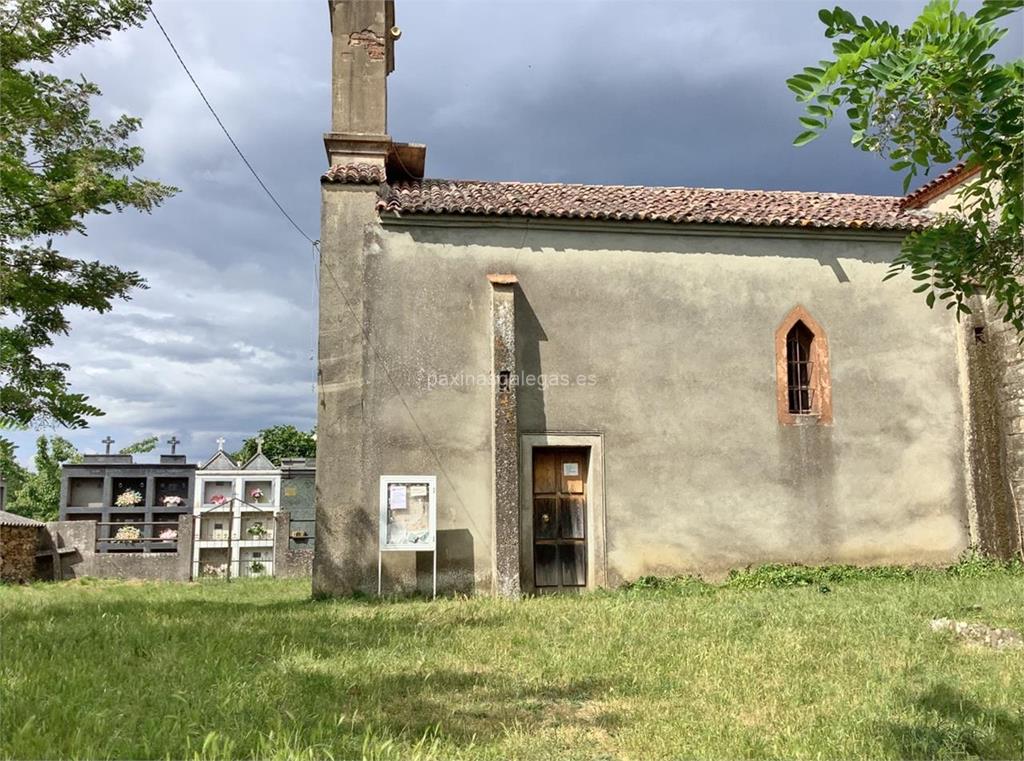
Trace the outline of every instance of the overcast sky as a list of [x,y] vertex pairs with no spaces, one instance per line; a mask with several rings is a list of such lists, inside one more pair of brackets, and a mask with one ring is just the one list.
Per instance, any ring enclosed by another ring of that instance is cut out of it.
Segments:
[[[427,143],[427,175],[433,177],[787,189],[898,194],[899,182],[880,159],[851,149],[845,125],[804,149],[791,148],[800,112],[783,80],[830,53],[816,14],[823,0],[614,2],[593,0],[526,2],[397,0],[396,70],[389,79],[390,133],[397,140]],[[73,389],[87,394],[108,413],[83,432],[65,433],[84,451],[103,451],[99,440],[110,433],[120,446],[147,435],[178,436],[191,459],[208,456],[221,434],[232,449],[258,428],[286,422],[307,429],[315,423],[314,380],[315,313],[314,260],[309,244],[279,215],[233,152],[151,20],[141,28],[122,33],[59,63],[67,75],[84,74],[104,90],[95,112],[109,121],[124,112],[142,117],[146,161],[140,173],[181,187],[181,193],[149,216],[133,212],[90,219],[89,234],[58,241],[66,253],[98,259],[142,272],[151,287],[106,315],[75,314],[71,336],[59,341],[51,357],[70,363]],[[238,143],[300,226],[319,238],[319,175],[327,167],[321,135],[330,128],[330,41],[326,0],[155,0],[154,7],[184,58]],[[852,11],[906,24],[925,2],[845,2]],[[35,433],[16,434],[21,460],[31,458]],[[1020,28],[1002,45],[1004,54],[1021,56]]]

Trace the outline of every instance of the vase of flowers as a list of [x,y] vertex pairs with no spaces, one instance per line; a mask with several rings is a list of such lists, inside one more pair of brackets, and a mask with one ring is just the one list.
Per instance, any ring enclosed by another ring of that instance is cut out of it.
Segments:
[[132,508],[140,504],[143,500],[142,494],[138,491],[134,489],[126,489],[115,499],[115,506],[123,508]]
[[259,503],[263,501],[264,493],[262,489],[258,487],[255,488],[250,491],[250,499],[254,502]]
[[178,536],[177,530],[168,528],[160,532],[159,537],[160,541],[176,541]]
[[249,568],[252,575],[258,575],[262,574],[265,569],[264,565],[261,561],[257,560],[252,560],[250,563]]
[[142,534],[140,529],[134,526],[125,526],[118,528],[113,539],[115,541],[133,542],[142,539]]
[[215,494],[210,499],[210,504],[217,506],[223,505],[227,502],[227,498],[221,494]]
[[261,521],[255,521],[247,529],[247,533],[254,538],[259,538],[267,535],[267,530]]
[[206,576],[219,577],[227,575],[227,570],[228,568],[227,563],[216,564],[212,563],[205,563],[202,567],[201,575]]
[[179,507],[184,506],[185,502],[183,497],[175,495],[167,495],[162,498],[162,504],[166,507]]

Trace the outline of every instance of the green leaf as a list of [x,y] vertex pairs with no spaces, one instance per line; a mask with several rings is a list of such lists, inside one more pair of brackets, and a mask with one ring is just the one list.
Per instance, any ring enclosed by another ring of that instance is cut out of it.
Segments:
[[799,95],[803,95],[813,91],[813,87],[803,80],[798,79],[795,77],[790,77],[786,82],[787,87],[795,93]]
[[792,145],[799,147],[805,145],[819,137],[819,133],[814,130],[809,130],[802,133],[795,138]]
[[825,126],[824,122],[810,117],[803,116],[799,118],[800,123],[807,127],[814,129],[823,129]]

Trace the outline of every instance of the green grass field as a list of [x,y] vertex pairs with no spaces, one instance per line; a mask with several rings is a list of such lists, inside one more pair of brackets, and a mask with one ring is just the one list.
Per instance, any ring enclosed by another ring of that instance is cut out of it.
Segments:
[[901,579],[872,578],[801,587],[759,588],[757,580],[718,588],[696,583],[509,602],[482,598],[391,602],[309,600],[307,582],[264,580],[170,584],[83,581],[0,589],[0,754],[18,758],[568,758],[788,757],[811,758],[1024,758],[1024,651],[985,650],[930,631],[928,619],[941,616],[1024,629],[1024,574],[994,571],[965,578],[933,571]]

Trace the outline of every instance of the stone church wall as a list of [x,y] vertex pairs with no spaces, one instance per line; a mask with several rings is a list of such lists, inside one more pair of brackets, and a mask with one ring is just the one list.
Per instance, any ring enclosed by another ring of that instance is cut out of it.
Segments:
[[[647,574],[722,573],[730,568],[767,562],[952,563],[969,545],[957,326],[946,310],[928,310],[904,279],[882,280],[899,247],[899,236],[862,233],[625,230],[621,225],[421,223],[409,218],[364,230],[361,310],[379,360],[364,347],[363,399],[333,411],[323,425],[362,428],[362,448],[347,461],[364,485],[359,509],[345,508],[343,533],[321,522],[319,541],[344,564],[345,584],[369,591],[376,588],[376,480],[383,472],[438,475],[439,586],[451,589],[469,571],[477,590],[491,590],[493,477],[491,387],[486,380],[492,369],[491,273],[515,273],[517,370],[552,380],[518,387],[519,432],[601,435],[603,442],[608,584]],[[828,331],[834,423],[782,426],[777,417],[774,330],[800,304]],[[393,589],[423,587],[424,575],[417,557],[386,557],[384,580]],[[321,304],[323,310],[345,316],[348,307],[341,301]],[[324,357],[345,345],[340,341],[320,349]],[[445,539],[459,533],[458,552]]]
[[1020,555],[1022,548],[1022,526],[1024,522],[1024,351],[1014,327],[1000,319],[993,303],[976,299],[971,304],[972,314],[964,320],[964,338],[968,377],[968,449],[972,453],[970,475],[972,486],[971,505],[972,539],[981,551],[1004,558]]

